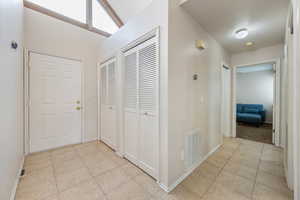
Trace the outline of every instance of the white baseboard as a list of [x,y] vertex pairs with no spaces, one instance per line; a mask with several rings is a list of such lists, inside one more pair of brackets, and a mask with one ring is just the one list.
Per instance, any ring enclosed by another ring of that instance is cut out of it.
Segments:
[[16,193],[18,184],[19,183],[20,175],[22,171],[24,164],[25,157],[23,156],[22,160],[21,161],[19,169],[17,175],[14,185],[11,191],[10,200],[15,200]]
[[163,184],[159,182],[158,183],[159,185],[161,189],[162,189],[166,192],[168,193],[171,192],[168,187]]
[[119,151],[114,152],[120,157],[123,158],[125,156]]
[[93,142],[98,140],[98,138],[89,138],[91,139],[86,139],[82,142],[84,143]]
[[195,164],[189,169],[180,177],[172,184],[168,187],[163,184],[159,183],[160,187],[165,191],[169,193],[170,192],[174,189],[185,179],[197,168],[206,160],[208,159],[208,157],[218,150],[221,146],[223,144],[220,144],[211,151],[202,159]]

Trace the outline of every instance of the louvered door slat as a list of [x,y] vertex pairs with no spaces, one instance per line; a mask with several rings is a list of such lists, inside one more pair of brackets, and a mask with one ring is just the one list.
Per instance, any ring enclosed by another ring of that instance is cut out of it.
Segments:
[[137,53],[135,52],[126,56],[125,57],[125,109],[129,110],[136,111],[137,107]]
[[115,62],[111,62],[113,63],[108,64],[108,70],[107,74],[108,82],[108,87],[107,100],[108,105],[113,105],[111,106],[115,105]]
[[156,103],[157,95],[157,82],[158,76],[157,69],[158,71],[157,54],[157,43],[153,43],[139,50],[139,90],[140,110],[141,112],[155,115],[157,112],[157,101]]

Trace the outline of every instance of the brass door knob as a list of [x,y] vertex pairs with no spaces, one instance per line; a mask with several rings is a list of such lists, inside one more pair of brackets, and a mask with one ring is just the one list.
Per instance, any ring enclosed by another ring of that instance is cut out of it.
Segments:
[[81,110],[81,107],[78,106],[77,108],[76,106],[76,110]]

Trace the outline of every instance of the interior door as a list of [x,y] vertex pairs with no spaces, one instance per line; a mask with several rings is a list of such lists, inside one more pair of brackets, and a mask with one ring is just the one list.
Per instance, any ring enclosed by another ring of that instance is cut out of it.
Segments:
[[101,111],[100,128],[101,126],[100,137],[101,141],[106,142],[106,144],[109,140],[109,137],[107,136],[108,132],[107,115],[108,111],[107,102],[107,65],[103,65],[102,67],[101,65],[101,83],[100,87],[101,95],[100,99],[101,103]]
[[29,62],[30,81],[29,85],[30,89],[29,93],[30,99],[30,120],[29,130],[30,138],[30,152],[35,152],[81,142],[81,118],[82,114],[81,109],[81,62],[57,57],[34,53],[30,53]]
[[124,126],[124,135],[125,157],[138,166],[154,178],[158,178],[159,143],[159,94],[159,88],[158,90],[159,82],[159,57],[157,36],[151,39],[146,41],[125,53],[125,82],[124,86],[125,102],[124,114],[125,119]]
[[159,142],[158,111],[158,78],[159,74],[158,69],[158,49],[156,41],[156,37],[140,45],[138,64],[139,72],[139,103],[140,125],[140,142],[139,146],[140,158],[140,164],[142,169],[155,178],[159,177],[158,176],[158,167],[159,147],[158,140]]
[[129,160],[137,165],[139,164],[139,127],[138,104],[138,59],[138,55],[137,50],[133,49],[125,53],[125,73],[124,96],[124,147],[125,157]]
[[115,94],[115,79],[116,61],[115,59],[111,59],[111,60],[107,62],[101,66],[101,131],[100,136],[101,140],[114,149],[116,148],[116,143],[117,139],[116,134],[116,117]]

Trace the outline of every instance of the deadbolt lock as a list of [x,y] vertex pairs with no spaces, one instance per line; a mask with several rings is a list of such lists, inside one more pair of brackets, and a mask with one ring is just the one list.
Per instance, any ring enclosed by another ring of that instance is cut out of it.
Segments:
[[78,101],[76,101],[77,104],[81,104],[80,103],[79,99]]

